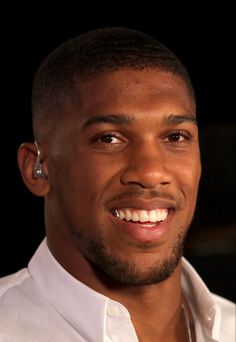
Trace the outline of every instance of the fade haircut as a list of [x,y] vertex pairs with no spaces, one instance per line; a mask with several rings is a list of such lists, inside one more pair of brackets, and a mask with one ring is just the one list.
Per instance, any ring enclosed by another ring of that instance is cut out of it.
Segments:
[[142,70],[146,68],[154,68],[172,73],[181,77],[185,82],[194,102],[195,100],[194,91],[190,78],[186,69],[176,55],[164,45],[155,39],[144,33],[126,28],[117,27],[94,30],[78,36],[66,42],[51,53],[41,64],[35,76],[33,85],[32,98],[33,126],[34,134],[37,140],[50,131],[50,122],[63,113],[67,103],[72,99],[76,84],[87,81],[102,73],[107,73],[124,69]]

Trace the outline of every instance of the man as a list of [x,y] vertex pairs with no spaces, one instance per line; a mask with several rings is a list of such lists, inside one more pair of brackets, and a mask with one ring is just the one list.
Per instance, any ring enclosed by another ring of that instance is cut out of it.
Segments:
[[194,213],[201,170],[194,91],[186,69],[172,52],[154,39],[142,33],[122,28],[109,28],[94,31],[77,37],[67,42],[56,50],[42,63],[35,77],[32,100],[35,142],[23,144],[19,149],[18,160],[23,180],[32,193],[45,198],[45,217],[46,237],[31,260],[27,269],[2,279],[0,289],[0,341],[128,341],[179,341],[234,341],[234,305],[226,300],[211,294],[193,269],[182,256],[184,240]]

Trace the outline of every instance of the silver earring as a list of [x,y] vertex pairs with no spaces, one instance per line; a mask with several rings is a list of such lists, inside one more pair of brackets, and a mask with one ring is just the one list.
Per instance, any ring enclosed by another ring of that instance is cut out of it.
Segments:
[[34,143],[36,147],[37,155],[33,171],[33,174],[35,178],[48,178],[46,174],[43,172],[42,168],[42,164],[40,160],[40,151],[38,145],[36,141],[34,141]]

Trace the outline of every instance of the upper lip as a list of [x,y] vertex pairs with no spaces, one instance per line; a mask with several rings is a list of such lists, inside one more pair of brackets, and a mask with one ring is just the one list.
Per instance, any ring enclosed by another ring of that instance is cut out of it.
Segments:
[[177,206],[176,202],[171,200],[159,198],[148,200],[140,199],[131,198],[133,199],[127,199],[116,201],[109,203],[109,209],[111,210],[116,209],[127,208],[131,208],[147,210],[162,209],[166,208],[170,209],[171,208],[175,209]]

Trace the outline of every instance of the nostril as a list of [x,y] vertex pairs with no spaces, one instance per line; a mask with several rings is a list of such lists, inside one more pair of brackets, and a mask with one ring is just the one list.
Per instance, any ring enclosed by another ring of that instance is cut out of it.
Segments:
[[141,188],[146,189],[155,189],[157,186],[162,185],[167,185],[171,183],[171,176],[169,173],[162,170],[158,170],[150,172],[143,172],[136,170],[126,169],[128,170],[124,171],[120,178],[121,184],[126,185],[135,185]]
[[169,185],[171,183],[169,181],[165,181],[160,183],[162,185]]
[[136,181],[130,181],[122,183],[125,185],[135,185],[141,188],[147,188],[145,185],[140,182]]

